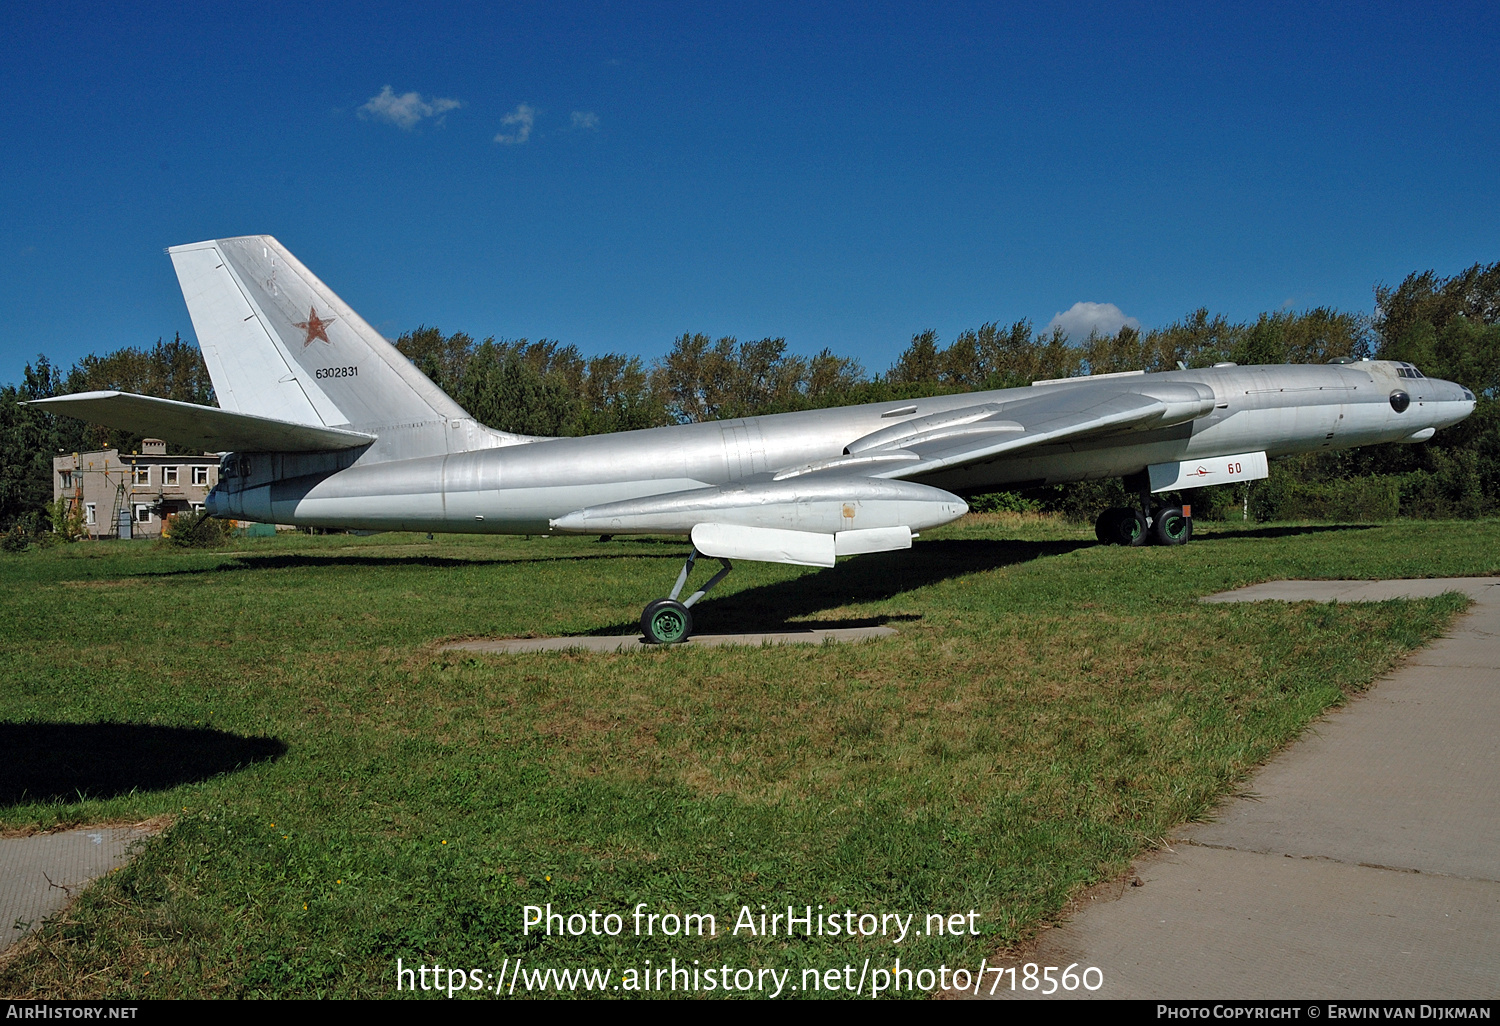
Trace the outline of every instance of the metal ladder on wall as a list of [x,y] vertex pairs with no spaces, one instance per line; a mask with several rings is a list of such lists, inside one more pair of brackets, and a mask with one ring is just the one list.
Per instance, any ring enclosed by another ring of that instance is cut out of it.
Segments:
[[[122,510],[126,511],[128,516],[133,517],[133,511],[129,508],[126,498],[126,485],[123,473],[121,479],[115,490],[115,497],[109,523],[111,530],[115,537],[126,537],[121,531],[121,522],[120,517]],[[109,472],[105,471],[106,484],[108,481]]]

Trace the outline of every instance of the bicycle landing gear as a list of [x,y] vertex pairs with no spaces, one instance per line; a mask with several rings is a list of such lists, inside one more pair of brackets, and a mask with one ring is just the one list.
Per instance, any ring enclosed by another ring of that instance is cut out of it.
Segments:
[[644,608],[641,619],[641,628],[645,641],[650,644],[672,644],[684,642],[692,634],[692,618],[690,609],[729,574],[732,568],[728,559],[719,558],[722,568],[704,585],[682,601],[677,600],[689,578],[699,554],[695,547],[690,553],[669,596],[652,601]]

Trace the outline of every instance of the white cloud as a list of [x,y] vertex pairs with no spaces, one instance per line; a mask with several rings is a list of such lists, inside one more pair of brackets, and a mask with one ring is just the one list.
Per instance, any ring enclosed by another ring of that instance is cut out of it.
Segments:
[[594,130],[598,128],[600,120],[597,114],[593,112],[573,111],[571,115],[571,127],[575,129]]
[[502,125],[516,129],[511,133],[499,133],[494,138],[494,142],[509,145],[524,144],[530,136],[535,121],[536,109],[522,102],[516,109],[502,119]]
[[396,95],[391,86],[386,85],[379,94],[373,97],[357,110],[361,118],[383,120],[409,131],[426,118],[437,118],[440,124],[445,112],[462,107],[462,102],[455,99],[433,97],[432,101],[425,101],[416,91]]
[[1068,311],[1057,313],[1046,327],[1049,332],[1055,327],[1061,327],[1072,340],[1079,341],[1086,339],[1091,331],[1096,331],[1101,335],[1113,335],[1126,326],[1139,330],[1141,326],[1136,318],[1127,316],[1113,303],[1076,302]]

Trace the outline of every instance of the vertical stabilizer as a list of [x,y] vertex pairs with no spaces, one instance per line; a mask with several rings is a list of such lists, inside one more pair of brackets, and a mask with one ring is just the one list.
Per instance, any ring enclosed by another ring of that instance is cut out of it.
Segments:
[[224,409],[299,423],[352,429],[381,437],[376,447],[385,458],[482,448],[523,439],[483,428],[271,236],[249,236],[183,245],[169,250],[218,399]]

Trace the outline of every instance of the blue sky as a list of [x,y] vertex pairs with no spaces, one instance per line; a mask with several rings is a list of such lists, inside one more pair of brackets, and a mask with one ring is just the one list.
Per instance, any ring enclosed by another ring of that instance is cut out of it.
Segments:
[[1268,309],[1327,305],[1368,312],[1374,282],[1500,260],[1500,7],[1024,5],[262,4],[7,5],[0,19],[6,54],[0,65],[0,381],[14,381],[39,351],[65,366],[82,355],[192,332],[164,246],[227,235],[271,233],[389,337],[423,323],[482,336],[557,338],[584,349],[660,356],[680,332],[783,337],[799,353],[829,348],[883,371],[915,332],[934,327],[944,339],[986,321],[1031,318],[1040,328],[1076,303],[1110,304],[1149,328],[1203,305],[1241,319]]

